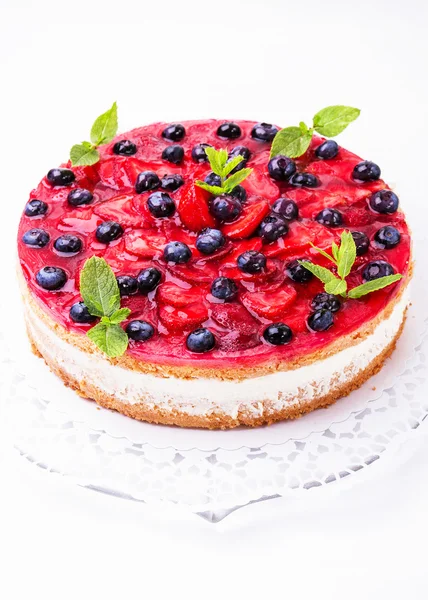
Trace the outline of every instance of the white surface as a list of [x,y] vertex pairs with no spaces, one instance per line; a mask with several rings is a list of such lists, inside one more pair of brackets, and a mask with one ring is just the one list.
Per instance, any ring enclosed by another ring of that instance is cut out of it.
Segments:
[[[64,159],[71,144],[85,138],[94,117],[118,99],[122,131],[144,122],[214,116],[261,119],[285,125],[308,119],[321,107],[337,102],[362,107],[362,117],[340,137],[340,143],[381,165],[386,180],[396,183],[409,218],[426,218],[427,79],[427,9],[423,0],[331,1],[247,1],[206,3],[201,0],[176,2],[46,1],[38,2],[3,0],[0,5],[0,49],[2,128],[0,147],[2,219],[18,213],[41,174]],[[0,506],[0,595],[10,600],[25,598],[262,598],[277,597],[371,599],[425,598],[428,477],[426,438],[409,463],[349,491],[314,494],[287,506],[280,502],[248,507],[215,527],[187,515],[154,514],[145,507],[71,487],[30,467],[3,449]],[[31,159],[24,155],[26,145],[32,147]],[[3,245],[0,261],[8,260]]]

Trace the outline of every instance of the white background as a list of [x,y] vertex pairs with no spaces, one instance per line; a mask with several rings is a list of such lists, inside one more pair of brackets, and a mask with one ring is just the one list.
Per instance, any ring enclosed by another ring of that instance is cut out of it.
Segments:
[[[341,136],[341,144],[380,164],[386,179],[396,185],[411,220],[426,217],[426,149],[428,129],[427,38],[428,14],[424,0],[377,0],[353,2],[324,0],[174,1],[16,1],[0,0],[0,84],[1,132],[0,145],[1,199],[0,239],[7,239],[32,187],[48,169],[64,161],[72,144],[86,138],[94,118],[118,100],[121,131],[156,120],[179,120],[198,117],[247,118],[293,126],[329,104],[349,104],[363,109],[360,119]],[[377,478],[343,491],[332,486],[298,501],[276,501],[246,508],[214,526],[183,512],[152,509],[69,486],[54,476],[41,473],[1,446],[0,515],[0,597],[10,600],[25,598],[245,598],[275,597],[371,599],[426,598],[426,540],[428,536],[428,456],[426,440],[422,437],[414,448],[414,457],[391,473],[378,472]],[[1,246],[0,260],[11,260],[11,248]]]

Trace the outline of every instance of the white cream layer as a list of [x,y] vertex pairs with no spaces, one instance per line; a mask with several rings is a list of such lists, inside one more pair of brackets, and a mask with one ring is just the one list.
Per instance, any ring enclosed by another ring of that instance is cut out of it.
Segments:
[[391,342],[399,330],[408,301],[406,292],[396,305],[388,319],[383,320],[370,335],[358,343],[325,359],[294,370],[279,372],[236,382],[200,378],[189,380],[172,377],[164,378],[125,369],[111,364],[101,357],[84,352],[60,338],[26,305],[26,318],[30,332],[40,352],[47,360],[56,363],[64,372],[77,381],[85,381],[120,401],[134,405],[141,403],[148,407],[155,407],[165,410],[178,410],[190,415],[206,415],[220,411],[235,418],[240,408],[252,412],[254,416],[262,415],[265,409],[264,401],[268,400],[269,412],[279,410],[296,403],[302,403],[326,395],[329,391],[354,378],[372,362]]

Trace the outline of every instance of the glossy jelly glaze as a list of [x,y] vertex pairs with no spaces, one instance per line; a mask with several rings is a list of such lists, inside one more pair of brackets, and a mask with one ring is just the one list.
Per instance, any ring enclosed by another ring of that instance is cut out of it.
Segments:
[[[408,275],[410,256],[410,237],[403,213],[377,214],[369,208],[368,197],[375,191],[389,188],[383,181],[361,182],[352,179],[353,167],[362,160],[344,148],[331,160],[319,160],[314,152],[323,139],[315,136],[306,154],[296,160],[297,170],[315,174],[322,184],[315,188],[294,187],[288,182],[277,182],[268,175],[270,143],[251,138],[253,122],[237,121],[243,133],[238,139],[228,140],[217,136],[217,128],[223,121],[184,121],[185,137],[177,142],[168,141],[161,135],[167,124],[157,123],[120,135],[111,143],[100,148],[101,161],[93,166],[72,168],[76,180],[69,186],[52,186],[45,177],[29,197],[43,201],[49,206],[45,215],[21,218],[18,239],[19,257],[25,279],[32,295],[49,316],[68,330],[84,336],[91,325],[74,323],[69,316],[70,307],[81,299],[78,288],[79,274],[84,262],[92,255],[104,257],[117,275],[137,275],[144,268],[155,265],[162,273],[162,282],[156,290],[146,295],[139,293],[122,299],[122,305],[132,310],[129,320],[142,319],[153,324],[155,335],[146,342],[130,342],[127,353],[135,358],[154,363],[211,367],[256,366],[267,361],[290,360],[315,352],[373,319],[396,295],[407,279],[357,300],[346,300],[334,317],[334,325],[324,332],[309,331],[307,324],[312,298],[323,289],[323,284],[314,278],[307,283],[295,283],[287,276],[286,267],[291,260],[306,257],[320,265],[332,266],[310,247],[310,241],[325,249],[339,240],[342,227],[326,227],[313,219],[325,207],[338,209],[343,214],[344,228],[366,233],[370,240],[369,252],[357,258],[348,280],[349,289],[362,283],[362,269],[371,260],[386,260],[398,274]],[[247,165],[254,171],[242,184],[247,192],[242,214],[233,223],[217,224],[208,211],[209,195],[194,186],[195,179],[203,179],[211,170],[208,162],[196,163],[191,156],[192,148],[201,142],[230,150],[239,145],[246,146],[252,153]],[[170,194],[177,207],[175,214],[166,218],[154,218],[147,208],[147,198],[153,192],[135,193],[137,175],[146,170],[154,171],[161,178],[166,174],[180,174],[185,183]],[[290,222],[288,234],[273,243],[263,243],[256,228],[279,196],[295,200],[299,209],[299,219]],[[206,227],[219,227],[226,236],[226,244],[210,256],[203,255],[194,247],[198,232]],[[35,281],[35,274],[44,266],[62,267],[68,276],[67,284],[58,291],[45,291]],[[200,326],[208,327],[216,337],[215,349],[203,354],[192,353],[186,347],[187,334]],[[237,267],[236,258],[247,249],[261,250],[268,260],[263,273],[248,276]],[[231,278],[238,284],[239,296],[231,302],[223,302],[210,295],[211,284],[219,275]],[[289,344],[274,347],[263,340],[262,334],[267,325],[279,321],[287,324],[294,334]],[[185,264],[166,264],[162,251],[169,241],[182,241],[190,247],[193,257]],[[121,224],[124,234],[109,244],[99,243],[95,237],[95,230],[103,221],[115,221]],[[401,242],[392,249],[381,249],[374,240],[375,233],[384,225],[393,225],[401,234]],[[81,251],[73,255],[61,255],[54,248],[55,239],[64,234],[76,234],[83,242]],[[51,238],[44,248],[31,247],[23,243],[22,236],[31,228],[43,229]],[[93,203],[74,207],[68,202],[67,196],[73,188],[85,188],[93,193]],[[162,151],[174,143],[184,148],[184,159],[178,166],[162,159]],[[132,157],[113,154],[114,142],[127,139],[135,143],[138,151]]]

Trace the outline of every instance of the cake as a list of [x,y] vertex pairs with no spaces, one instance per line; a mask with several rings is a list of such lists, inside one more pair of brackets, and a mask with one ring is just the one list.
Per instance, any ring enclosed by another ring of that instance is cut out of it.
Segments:
[[185,427],[218,428],[261,425],[298,417],[317,408],[327,406],[356,389],[378,371],[394,349],[404,323],[408,301],[407,289],[411,274],[411,239],[397,196],[381,178],[380,168],[337,145],[327,127],[315,119],[312,130],[301,124],[298,150],[286,131],[265,123],[210,120],[151,124],[120,135],[100,134],[71,150],[72,160],[49,172],[31,193],[21,219],[18,234],[19,275],[28,334],[33,349],[62,381],[80,395],[138,420]]

